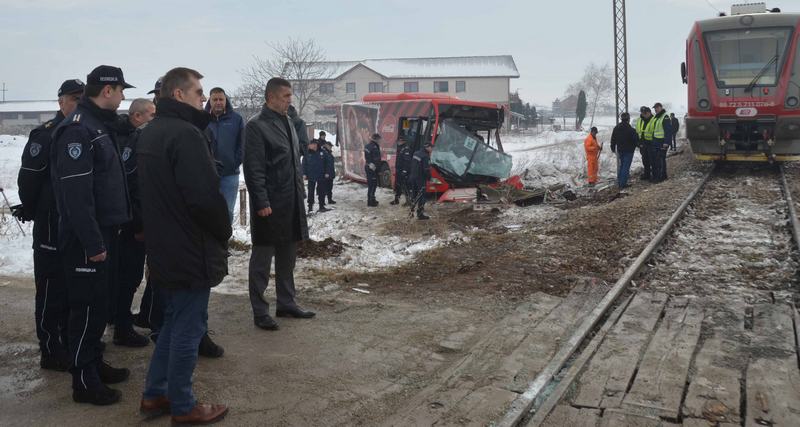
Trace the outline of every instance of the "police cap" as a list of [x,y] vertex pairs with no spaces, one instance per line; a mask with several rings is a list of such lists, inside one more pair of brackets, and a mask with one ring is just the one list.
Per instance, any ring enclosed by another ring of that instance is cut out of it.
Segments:
[[380,142],[382,139],[381,135],[379,133],[375,133],[371,135],[370,140],[371,141],[376,142]]
[[162,86],[162,78],[159,78],[155,83],[154,88],[150,91],[146,93],[148,94],[160,94],[160,93]]
[[65,95],[81,93],[84,91],[85,85],[80,79],[72,79],[68,80],[65,80],[61,85],[58,91],[58,97]]
[[120,68],[107,65],[100,65],[91,71],[87,78],[87,83],[91,85],[100,85],[98,86],[110,85],[114,86],[119,85],[126,89],[135,87],[125,82],[122,70]]

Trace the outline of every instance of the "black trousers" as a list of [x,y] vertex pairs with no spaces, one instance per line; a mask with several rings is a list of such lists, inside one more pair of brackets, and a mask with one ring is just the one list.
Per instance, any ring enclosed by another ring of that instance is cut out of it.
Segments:
[[407,175],[400,172],[396,174],[394,189],[395,199],[399,199],[401,195],[405,195],[407,199],[411,198],[408,188],[407,179]]
[[424,184],[420,186],[414,186],[413,194],[414,204],[412,208],[416,207],[417,216],[423,215],[426,202],[426,195],[425,186]]
[[296,242],[290,242],[282,244],[269,246],[254,245],[251,250],[251,255],[249,263],[249,294],[254,317],[260,317],[269,314],[269,303],[264,299],[264,294],[268,286],[273,260],[275,260],[276,305],[278,310],[285,310],[296,308],[295,293],[294,271],[296,263]]
[[333,199],[332,196],[333,182],[333,178],[323,178],[322,181],[325,190],[324,197],[328,199],[326,200],[330,203]]
[[67,285],[67,298],[69,310],[68,339],[71,366],[70,371],[73,376],[73,389],[95,389],[102,386],[96,368],[102,358],[100,343],[109,315],[111,289],[110,276],[117,246],[118,233],[116,228],[101,228],[104,244],[107,249],[107,257],[105,261],[93,262],[89,260],[82,245],[76,235],[69,230],[63,230],[60,238],[65,276]]
[[307,202],[309,209],[314,206],[315,192],[318,199],[319,204],[320,208],[325,206],[325,186],[324,179],[318,180],[313,180],[309,178],[308,181]]
[[153,284],[152,280],[148,277],[140,304],[139,316],[144,316],[144,318],[150,326],[152,332],[157,334],[163,324],[164,314],[164,300],[163,291]]
[[136,240],[132,231],[127,229],[120,232],[118,257],[116,305],[114,316],[115,331],[126,331],[132,329],[133,323],[133,317],[131,311],[131,306],[134,295],[142,280],[144,272],[145,252],[145,244]]
[[67,302],[67,291],[62,260],[59,253],[55,250],[35,249],[33,253],[35,285],[36,289],[35,298],[35,313],[36,331],[40,349],[43,356],[52,357],[68,357],[67,345],[68,341],[67,329],[69,314],[69,310]]
[[378,175],[376,171],[373,171],[367,167],[366,171],[366,175],[368,187],[368,201],[375,201],[375,193],[377,188],[378,182]]
[[650,157],[650,150],[649,143],[644,143],[639,147],[639,151],[641,156],[643,167],[643,172],[642,179],[651,179],[652,169]]

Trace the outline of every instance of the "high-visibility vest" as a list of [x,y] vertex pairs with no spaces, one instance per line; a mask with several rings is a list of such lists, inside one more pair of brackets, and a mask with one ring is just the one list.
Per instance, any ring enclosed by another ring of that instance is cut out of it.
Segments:
[[650,126],[653,121],[653,116],[645,123],[645,119],[641,117],[637,120],[636,125],[636,132],[640,139],[649,141],[653,139],[652,129],[648,135],[648,130]]
[[658,139],[662,140],[665,138],[665,134],[663,124],[664,119],[669,117],[665,111],[659,116],[653,116],[648,124],[647,128],[645,130],[645,139],[649,140]]

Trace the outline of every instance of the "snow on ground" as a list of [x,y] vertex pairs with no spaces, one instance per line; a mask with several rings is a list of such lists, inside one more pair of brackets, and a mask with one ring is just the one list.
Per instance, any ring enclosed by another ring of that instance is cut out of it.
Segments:
[[[7,209],[5,200],[0,195],[0,238],[0,274],[9,275],[15,275],[32,274],[33,267],[32,240],[31,236],[32,228],[32,223],[22,224],[25,235],[23,236],[16,222]],[[0,135],[0,187],[11,205],[19,203],[17,187],[17,179],[21,158],[22,151],[27,141],[27,136],[18,136]]]

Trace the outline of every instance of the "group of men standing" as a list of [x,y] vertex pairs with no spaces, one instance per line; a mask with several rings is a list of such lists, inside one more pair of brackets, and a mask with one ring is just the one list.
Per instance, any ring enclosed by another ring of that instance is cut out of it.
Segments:
[[336,204],[332,197],[333,183],[335,176],[335,170],[334,157],[332,151],[333,144],[326,140],[326,133],[320,130],[318,139],[314,139],[308,142],[307,149],[302,159],[303,173],[307,180],[308,189],[307,194],[308,213],[312,213],[314,204],[315,193],[318,199],[319,205],[318,212],[326,212],[330,210],[326,206],[326,199],[328,204]]
[[[395,155],[394,197],[390,204],[398,206],[401,196],[405,194],[405,201],[404,206],[410,206],[412,215],[416,212],[417,220],[427,220],[431,218],[424,212],[427,197],[426,184],[431,179],[430,156],[433,148],[432,143],[427,142],[418,150],[414,152],[405,136],[401,135],[396,142]],[[370,141],[364,146],[365,172],[368,186],[367,193],[367,206],[377,208],[378,204],[375,194],[378,184],[379,172],[379,166],[382,162],[382,157],[380,145],[383,139],[379,133],[375,133],[370,137]]]
[[630,120],[630,116],[627,112],[621,114],[619,123],[615,126],[611,138],[611,149],[618,157],[617,183],[620,190],[628,187],[630,169],[637,147],[643,163],[642,179],[655,183],[661,182],[667,179],[667,171],[666,154],[669,149],[676,150],[676,138],[679,127],[679,120],[672,114],[668,114],[661,103],[655,103],[652,110],[644,105],[640,109],[640,117],[632,127]]
[[198,71],[181,67],[170,70],[156,84],[154,100],[135,99],[127,116],[116,115],[128,87],[120,68],[103,65],[90,72],[85,85],[79,79],[64,81],[58,92],[60,109],[55,118],[33,131],[25,148],[18,180],[22,205],[14,207],[15,217],[34,221],[34,273],[36,285],[36,328],[41,350],[41,368],[71,372],[73,401],[105,406],[119,401],[121,393],[107,386],[127,380],[130,370],[111,366],[103,360],[105,345],[101,340],[107,324],[114,324],[114,344],[136,347],[145,346],[149,340],[134,330],[130,304],[143,275],[145,256],[149,272],[147,292],[141,303],[150,305],[146,319],[156,345],[148,369],[140,410],[149,416],[171,413],[173,423],[208,423],[221,419],[228,411],[224,405],[197,403],[190,383],[202,342],[207,338],[209,291],[228,274],[228,243],[241,163],[250,195],[252,247],[249,286],[255,326],[275,330],[279,325],[270,317],[265,296],[273,257],[276,261],[277,317],[311,318],[316,314],[296,306],[293,274],[297,242],[308,238],[298,137],[288,113],[292,95],[290,82],[276,77],[267,83],[263,111],[246,124],[232,109],[222,88],[213,88],[207,106]]

